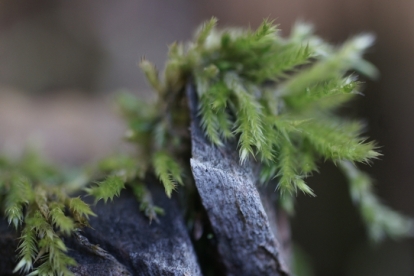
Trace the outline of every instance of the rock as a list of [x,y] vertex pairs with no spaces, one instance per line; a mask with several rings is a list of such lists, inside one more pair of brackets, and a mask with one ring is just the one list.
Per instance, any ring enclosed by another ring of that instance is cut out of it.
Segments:
[[247,275],[251,276],[258,275],[287,275],[288,271],[280,255],[281,248],[278,244],[271,228],[258,191],[256,187],[257,179],[257,166],[249,161],[240,164],[236,145],[227,143],[224,147],[219,148],[212,145],[206,140],[201,130],[198,115],[197,95],[192,85],[188,85],[187,92],[192,122],[191,127],[192,150],[191,167],[196,185],[203,205],[207,213],[217,241],[219,254],[226,268],[226,275]]
[[160,185],[153,185],[158,181],[153,179],[148,187],[151,192],[155,204],[165,210],[165,215],[159,217],[159,222],[154,221],[150,224],[148,219],[139,209],[139,204],[131,193],[127,191],[123,192],[119,198],[114,199],[114,203],[106,204],[100,201],[94,209],[97,215],[89,221],[93,229],[85,229],[84,236],[93,244],[97,244],[122,264],[133,275],[201,275],[197,260],[181,212],[176,201],[168,198]]
[[16,254],[17,254],[16,250],[18,245],[18,238],[17,234],[12,225],[8,226],[7,220],[4,218],[0,218],[0,275],[8,276],[9,275],[13,275],[12,271],[17,263]]

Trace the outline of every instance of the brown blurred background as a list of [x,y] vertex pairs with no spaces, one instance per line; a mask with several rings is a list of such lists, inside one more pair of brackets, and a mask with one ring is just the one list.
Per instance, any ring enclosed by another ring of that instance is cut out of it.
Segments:
[[[371,167],[366,168],[376,180],[377,190],[386,203],[401,211],[414,217],[414,133],[412,122],[414,111],[414,1],[356,0],[200,0],[196,1],[184,0],[167,1],[155,0],[87,0],[0,0],[0,152],[17,155],[27,142],[39,143],[48,157],[60,164],[79,165],[118,150],[124,127],[121,120],[116,117],[111,101],[117,91],[126,89],[143,97],[150,97],[150,92],[137,65],[141,56],[145,56],[161,69],[166,58],[167,45],[176,40],[188,40],[199,23],[213,16],[218,17],[221,26],[246,26],[257,27],[264,18],[276,19],[284,34],[288,34],[292,24],[299,19],[313,23],[319,35],[334,43],[339,43],[357,33],[368,31],[377,34],[377,43],[366,56],[381,70],[381,78],[376,82],[366,81],[365,96],[354,102],[349,115],[364,118],[369,124],[368,135],[378,141],[384,156]],[[412,240],[390,241],[373,247],[367,241],[362,224],[349,199],[345,182],[332,164],[321,164],[321,174],[311,178],[310,183],[318,196],[311,198],[301,196],[298,200],[297,215],[293,221],[293,235],[298,245],[308,256],[314,275],[414,275],[414,244]]]

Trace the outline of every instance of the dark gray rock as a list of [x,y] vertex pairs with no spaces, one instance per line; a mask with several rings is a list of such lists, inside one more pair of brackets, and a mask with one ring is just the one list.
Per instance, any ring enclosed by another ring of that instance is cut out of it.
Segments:
[[13,226],[8,226],[7,220],[4,218],[0,218],[0,275],[8,276],[9,275],[13,275],[12,272],[14,268],[17,263],[16,254],[17,254],[16,249],[18,245],[18,237],[16,232]]
[[[201,275],[195,254],[177,202],[166,197],[164,190],[160,185],[153,185],[158,181],[154,179],[149,186],[155,204],[165,209],[165,215],[159,217],[159,221],[150,223],[148,219],[139,210],[139,204],[128,190],[124,192],[110,204],[98,203],[94,210],[98,214],[89,221],[93,229],[87,229],[81,234],[92,244],[97,244],[109,254],[109,256],[104,253],[93,263],[87,262],[83,265],[78,266],[77,271],[82,270],[84,266],[88,267],[86,274],[79,273],[79,275],[109,275],[106,271],[106,266],[110,265],[113,272],[117,271],[116,275],[161,275]],[[96,267],[103,271],[99,274],[95,271]],[[102,259],[106,260],[105,265],[101,266]],[[75,257],[80,264],[80,259]]]
[[279,250],[281,266],[284,271],[289,271],[289,267],[291,266],[291,254],[292,256],[291,247],[291,235],[289,219],[288,215],[285,211],[280,208],[277,208],[278,194],[274,192],[275,183],[271,183],[271,184],[267,186],[263,186],[259,188],[259,192],[263,206],[267,215],[269,222],[269,224],[273,234],[276,238],[277,246]]
[[247,275],[251,276],[258,275],[284,275],[288,274],[280,253],[281,249],[273,233],[256,187],[257,175],[256,165],[247,161],[241,165],[235,145],[228,144],[220,148],[211,145],[205,138],[200,128],[199,119],[197,115],[197,95],[192,85],[188,85],[187,90],[192,121],[191,126],[192,152],[191,166],[197,189],[207,213],[217,240],[218,248],[222,260],[227,270],[227,275]]

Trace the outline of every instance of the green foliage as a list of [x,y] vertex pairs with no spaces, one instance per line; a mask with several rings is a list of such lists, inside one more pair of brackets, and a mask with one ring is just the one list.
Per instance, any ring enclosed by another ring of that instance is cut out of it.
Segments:
[[339,166],[350,182],[349,189],[352,200],[356,203],[360,210],[363,219],[368,228],[370,238],[374,241],[380,241],[387,237],[398,238],[408,234],[412,236],[414,235],[414,221],[394,211],[381,203],[379,198],[373,193],[372,182],[371,178],[365,173],[360,171],[355,165],[348,161],[340,161]]
[[67,206],[68,207],[70,211],[72,216],[77,224],[80,226],[88,226],[88,219],[90,215],[95,217],[95,215],[88,204],[87,204],[78,197],[74,197],[76,198],[72,198],[65,200],[66,207]]
[[18,248],[20,261],[15,268],[15,272],[20,271],[24,273],[28,273],[32,269],[33,265],[33,256],[36,256],[38,251],[37,244],[37,238],[36,234],[32,229],[30,225],[26,223],[26,224],[21,234],[19,247]]
[[69,235],[74,228],[75,228],[75,224],[72,218],[68,217],[64,214],[64,208],[65,208],[64,204],[60,203],[54,203],[56,202],[52,203],[50,207],[51,209],[50,213],[52,220],[53,225],[66,235]]
[[93,187],[86,189],[87,193],[95,197],[96,201],[103,199],[105,203],[108,199],[112,200],[114,196],[119,196],[120,192],[124,187],[124,182],[121,176],[113,175],[109,175],[105,180],[98,183],[97,182],[98,186]]
[[29,202],[34,196],[31,185],[27,180],[20,177],[15,177],[12,179],[10,179],[10,187],[5,199],[5,213],[8,219],[9,224],[13,222],[16,229],[20,226],[23,220],[23,209],[25,205],[29,203]]
[[[95,198],[95,203],[102,199],[106,202],[113,199],[114,196],[119,196],[121,191],[125,186],[129,186],[140,203],[140,211],[143,211],[150,221],[154,220],[158,220],[157,215],[160,215],[164,213],[163,209],[153,204],[151,195],[145,186],[144,181],[146,171],[142,168],[146,168],[151,165],[143,160],[138,160],[135,158],[121,154],[109,157],[102,160],[95,166],[89,169],[89,179],[98,179],[103,177],[107,177],[104,181],[97,182],[95,186],[89,187],[85,189],[87,193]],[[134,101],[124,101],[130,107],[134,106]],[[170,162],[174,162],[174,160],[168,160],[168,156],[166,156],[168,162],[162,166],[170,166]],[[179,166],[174,164],[176,172],[180,170]],[[78,197],[70,200],[78,200],[82,202],[79,198]],[[128,108],[128,106],[123,106],[124,110]],[[91,215],[88,213],[84,213],[81,215]],[[169,175],[167,167],[165,172]],[[179,177],[181,184],[183,180]],[[174,184],[173,180],[170,181]],[[162,160],[157,162],[163,162]],[[85,207],[90,207],[86,205]]]
[[146,216],[150,219],[150,223],[153,219],[154,220],[158,221],[157,216],[158,215],[163,215],[165,211],[161,208],[154,205],[153,202],[151,194],[147,189],[143,183],[134,183],[134,185],[132,186],[134,194],[137,198],[140,203],[140,211],[143,211]]
[[88,226],[88,218],[95,215],[89,206],[79,197],[70,197],[68,193],[81,187],[97,201],[107,202],[119,194],[128,185],[140,203],[140,209],[152,221],[165,211],[153,204],[151,195],[144,184],[149,175],[156,175],[164,186],[167,196],[171,197],[178,184],[191,187],[191,174],[189,160],[191,149],[188,129],[190,121],[185,90],[187,83],[195,84],[199,102],[198,112],[204,134],[217,147],[225,146],[226,141],[237,141],[240,163],[253,159],[261,165],[260,183],[273,182],[280,195],[280,205],[290,213],[294,213],[294,197],[299,192],[314,196],[312,189],[305,183],[305,179],[317,170],[317,160],[324,159],[338,164],[348,178],[351,196],[358,208],[372,238],[379,241],[386,236],[399,237],[412,234],[412,222],[383,205],[373,193],[369,177],[354,167],[355,162],[368,163],[379,156],[375,143],[360,136],[363,130],[362,123],[341,118],[336,113],[337,109],[360,93],[361,85],[354,71],[373,78],[378,74],[375,68],[361,57],[374,40],[371,35],[361,35],[349,40],[339,47],[332,46],[313,34],[312,28],[305,24],[297,24],[287,38],[281,37],[277,27],[266,19],[257,30],[229,29],[219,30],[215,27],[217,20],[213,18],[199,29],[193,42],[186,45],[175,43],[169,47],[168,60],[161,78],[153,64],[143,58],[140,65],[157,96],[155,102],[145,103],[132,95],[124,94],[119,97],[119,107],[129,127],[125,137],[137,147],[136,156],[119,155],[107,158],[87,171],[88,181],[96,184],[85,188],[83,184],[75,186],[60,172],[29,151],[16,163],[0,156],[0,203],[9,223],[21,232],[18,253],[20,261],[14,270],[31,275],[72,275],[68,267],[77,263],[66,255],[67,249],[62,240],[63,236],[70,235],[80,227]]
[[298,167],[302,166],[298,161],[300,154],[297,150],[291,143],[291,142],[285,139],[281,144],[281,148],[279,152],[279,158],[280,162],[277,168],[278,172],[279,184],[278,188],[282,191],[287,191],[291,193],[300,190],[311,195],[315,195],[312,191],[305,183],[303,179],[307,176],[299,171],[298,172]]
[[9,222],[21,232],[18,250],[19,261],[14,271],[32,275],[73,275],[67,267],[77,263],[65,254],[67,250],[61,238],[69,235],[78,227],[85,225],[88,215],[94,215],[88,205],[79,198],[70,198],[67,194],[66,188],[70,188],[69,179],[64,178],[57,170],[39,158],[32,150],[24,154],[20,160],[12,161],[1,157],[0,168],[0,194],[5,196],[0,198],[0,203]]
[[[146,172],[151,172],[157,176],[163,184],[167,195],[170,197],[177,184],[183,184],[183,176],[185,173],[179,157],[180,153],[188,151],[189,147],[188,143],[184,143],[183,133],[187,133],[188,123],[188,113],[184,107],[183,102],[170,107],[166,102],[160,101],[153,104],[146,104],[131,95],[123,94],[118,101],[121,111],[127,121],[129,128],[127,132],[127,138],[130,142],[134,143],[138,150],[138,158],[133,160],[140,160],[129,162],[128,166],[124,166],[118,162],[113,162],[118,164],[119,168],[111,168],[112,172],[126,169],[132,173],[135,173],[136,178],[142,181]],[[178,91],[168,94],[163,89],[167,88],[166,84],[151,84],[162,90],[157,90],[159,97],[166,97],[173,101],[178,100],[177,96]],[[147,70],[146,74],[155,74],[154,67],[147,64],[148,61],[143,60],[142,69]],[[134,191],[136,188],[131,176],[129,183]],[[152,76],[151,82],[159,77]],[[154,214],[148,216],[152,219]],[[139,195],[138,200],[143,199]]]
[[167,196],[170,197],[173,190],[175,189],[176,183],[183,184],[182,176],[182,171],[181,166],[177,163],[175,161],[171,156],[164,152],[158,152],[154,154],[152,163],[156,174],[161,181],[164,185]]
[[[177,69],[174,75],[182,84],[192,76],[196,85],[199,96],[199,113],[203,130],[212,143],[221,147],[224,141],[231,139],[238,139],[240,162],[252,157],[262,162],[263,168],[261,179],[266,182],[275,177],[279,179],[278,189],[283,193],[294,193],[298,191],[313,194],[311,189],[305,184],[304,179],[316,169],[316,160],[320,157],[336,162],[340,160],[367,162],[379,155],[375,150],[375,144],[359,137],[362,127],[356,123],[341,120],[334,115],[335,109],[358,93],[359,84],[356,77],[347,73],[353,69],[374,75],[376,71],[361,58],[364,51],[372,42],[372,36],[362,35],[348,41],[341,47],[337,48],[325,43],[311,33],[311,29],[302,24],[297,25],[288,39],[279,36],[277,28],[270,21],[265,21],[256,31],[235,29],[218,30],[214,27],[217,19],[213,19],[201,27],[195,39],[195,43],[188,46],[186,53],[183,46],[175,45],[170,49],[170,57],[164,73],[164,80],[172,79],[172,72],[167,69],[174,63]],[[159,109],[154,121],[161,122],[174,115],[168,112],[185,96],[159,80],[152,66],[145,60],[142,65],[153,87],[161,88],[156,106],[165,106]],[[174,186],[165,168],[162,180],[169,195]],[[163,143],[158,143],[157,151],[168,146]],[[156,173],[160,176],[161,169],[153,162]],[[155,140],[156,135],[152,132],[147,134]],[[162,127],[163,131],[162,138],[167,132],[166,127]],[[172,128],[180,127],[180,124],[173,124]]]
[[[274,178],[281,196],[281,205],[292,214],[294,198],[298,191],[314,196],[311,188],[305,183],[305,179],[317,170],[317,160],[324,159],[339,164],[346,162],[359,162],[368,163],[379,156],[375,143],[360,136],[364,127],[361,123],[341,118],[336,113],[337,109],[360,93],[361,85],[354,71],[373,78],[378,75],[376,68],[362,58],[365,51],[373,42],[373,37],[365,33],[349,40],[339,47],[332,46],[313,34],[312,28],[305,24],[297,24],[287,38],[281,37],[275,25],[266,19],[257,30],[229,29],[219,30],[215,28],[217,21],[214,17],[198,30],[193,43],[186,45],[174,43],[170,48],[169,57],[163,75],[160,79],[154,66],[144,59],[141,65],[151,85],[157,92],[158,97],[149,115],[141,116],[136,113],[129,117],[131,137],[144,137],[151,161],[148,167],[161,179],[169,197],[175,186],[175,182],[180,182],[182,173],[179,169],[189,171],[188,160],[181,159],[188,154],[189,147],[177,147],[187,142],[188,132],[184,131],[189,124],[188,109],[181,104],[186,102],[184,90],[186,83],[191,82],[195,84],[199,100],[199,114],[205,135],[215,146],[222,147],[225,141],[234,140],[238,142],[240,162],[253,158],[262,165],[260,181],[267,184]],[[373,238],[384,235],[403,236],[410,230],[406,220],[382,205],[368,188],[364,197],[370,204],[368,209],[366,200],[355,200]],[[371,214],[376,212],[390,215],[385,218],[402,227],[394,227]],[[350,179],[351,191],[354,185]]]

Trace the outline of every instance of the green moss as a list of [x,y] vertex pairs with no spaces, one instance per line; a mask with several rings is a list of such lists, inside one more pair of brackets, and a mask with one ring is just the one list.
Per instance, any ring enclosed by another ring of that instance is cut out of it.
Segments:
[[[185,176],[191,174],[187,160],[183,159],[189,152],[187,128],[189,124],[188,110],[182,104],[186,102],[184,90],[186,83],[191,82],[195,84],[199,99],[199,115],[201,119],[201,126],[211,143],[219,147],[223,146],[225,141],[234,140],[238,143],[240,162],[252,158],[261,163],[262,167],[260,178],[262,184],[276,178],[277,189],[281,196],[280,205],[292,214],[294,198],[298,192],[315,195],[304,180],[317,170],[317,162],[321,159],[328,160],[340,165],[350,181],[350,191],[373,240],[380,240],[386,236],[399,237],[413,234],[412,221],[382,205],[373,192],[369,178],[365,177],[365,181],[356,181],[345,164],[353,164],[357,162],[369,163],[380,156],[373,141],[361,136],[364,126],[360,122],[339,117],[337,109],[361,93],[357,73],[374,78],[378,73],[373,65],[362,58],[364,52],[373,42],[373,37],[368,34],[359,35],[336,47],[327,43],[312,33],[312,28],[305,24],[296,24],[288,38],[281,37],[275,25],[266,19],[257,30],[231,28],[220,30],[216,29],[217,20],[213,18],[199,29],[192,44],[173,44],[170,48],[169,57],[161,79],[153,65],[144,59],[141,65],[150,83],[157,93],[157,100],[152,109],[150,119],[139,115],[129,116],[130,126],[134,120],[153,127],[144,130],[130,127],[131,137],[145,137],[147,147],[153,149],[149,156],[154,156],[161,151],[180,164]],[[183,173],[172,174],[165,163],[153,163],[146,166],[157,173],[169,196],[175,186],[172,181]],[[366,176],[353,165],[351,173]],[[192,178],[185,178],[183,182],[191,182]],[[176,145],[186,145],[177,149]]]
[[37,157],[33,151],[28,151],[18,161],[9,161],[5,157],[0,164],[0,195],[0,202],[4,208],[4,213],[10,223],[14,225],[17,230],[21,231],[21,236],[19,241],[18,254],[20,260],[15,268],[15,272],[19,271],[27,274],[37,265],[31,274],[50,275],[73,275],[68,269],[68,266],[77,264],[74,260],[66,255],[67,249],[61,239],[62,236],[69,236],[73,231],[87,223],[88,215],[94,215],[89,206],[80,199],[68,196],[71,186],[63,174]]
[[[127,139],[137,147],[137,156],[116,156],[105,159],[88,170],[88,181],[96,183],[83,189],[97,201],[102,199],[106,202],[119,194],[125,186],[131,187],[141,204],[140,209],[152,220],[164,211],[153,205],[151,196],[143,184],[146,173],[156,175],[164,185],[166,193],[170,197],[180,183],[187,188],[193,187],[189,162],[190,152],[189,126],[190,122],[185,91],[186,84],[193,81],[198,95],[201,126],[210,142],[219,147],[232,140],[237,142],[240,160],[254,159],[261,164],[260,181],[265,184],[275,178],[282,208],[293,214],[294,198],[298,192],[313,195],[313,191],[304,180],[316,171],[318,160],[325,159],[339,165],[349,179],[351,196],[359,209],[373,240],[380,240],[386,236],[401,237],[412,234],[412,222],[383,205],[373,192],[369,177],[357,169],[354,162],[368,163],[379,156],[375,143],[361,136],[363,124],[339,117],[335,111],[340,106],[360,94],[360,83],[355,72],[372,77],[377,75],[376,69],[361,57],[374,40],[371,35],[359,35],[338,47],[332,46],[313,34],[310,25],[297,24],[287,38],[281,37],[275,25],[266,19],[257,30],[243,29],[216,29],[217,20],[213,18],[199,29],[193,42],[186,44],[175,43],[169,47],[169,56],[161,79],[154,65],[144,59],[140,65],[157,96],[153,103],[144,103],[130,95],[120,95],[119,104],[128,126]],[[21,232],[19,248],[19,262],[15,271],[44,275],[72,275],[67,267],[76,263],[65,254],[66,248],[60,237],[73,233],[78,228],[88,226],[88,216],[94,215],[89,206],[79,197],[68,196],[76,190],[58,171],[29,153],[16,163],[0,157],[0,203],[9,222]]]

